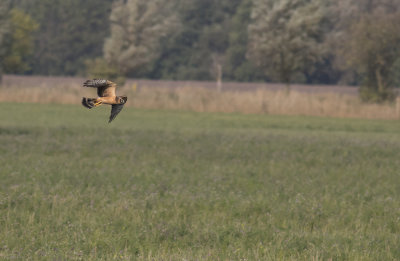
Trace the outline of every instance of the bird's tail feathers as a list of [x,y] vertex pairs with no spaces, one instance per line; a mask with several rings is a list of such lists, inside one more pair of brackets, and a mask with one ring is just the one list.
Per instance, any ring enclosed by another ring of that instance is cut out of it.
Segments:
[[96,100],[95,98],[89,98],[83,97],[82,100],[82,105],[87,108],[90,109],[96,106],[95,104]]

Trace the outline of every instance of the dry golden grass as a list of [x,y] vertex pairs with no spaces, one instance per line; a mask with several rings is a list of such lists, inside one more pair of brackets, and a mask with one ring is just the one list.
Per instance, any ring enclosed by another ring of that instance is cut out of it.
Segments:
[[[288,92],[280,90],[276,91],[258,89],[253,91],[230,91],[218,92],[209,88],[191,87],[166,88],[141,86],[137,90],[136,85],[128,84],[120,88],[119,93],[128,95],[129,99],[127,105],[139,108],[156,109],[188,110],[199,112],[236,112],[250,114],[310,115],[314,116],[356,118],[397,119],[400,115],[400,100],[395,104],[369,104],[363,103],[354,95],[335,93],[317,93],[292,91]],[[51,85],[44,84],[34,87],[15,86],[11,85],[0,87],[0,102],[23,102],[46,103],[79,104],[82,96],[95,97],[95,90],[83,88],[77,83],[70,82],[65,84]]]
[[325,116],[332,117],[397,119],[399,111],[394,104],[367,104],[363,103],[355,96],[333,93],[305,93],[293,91],[288,93],[284,91],[277,91],[257,90],[253,92],[223,92],[219,93],[215,91],[206,89],[185,87],[173,90],[161,89],[143,89],[135,93],[130,93],[130,97],[133,97],[133,106],[141,108],[158,109],[179,109],[201,112],[231,112],[264,114],[299,115]]

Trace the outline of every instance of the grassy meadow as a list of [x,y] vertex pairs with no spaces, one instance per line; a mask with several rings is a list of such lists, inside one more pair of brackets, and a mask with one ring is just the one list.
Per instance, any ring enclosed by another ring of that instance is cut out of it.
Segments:
[[301,116],[285,116],[206,113],[125,108],[111,124],[107,123],[109,108],[105,106],[91,110],[75,105],[4,103],[0,104],[0,260],[396,260],[400,259],[400,122],[392,120],[341,119]]

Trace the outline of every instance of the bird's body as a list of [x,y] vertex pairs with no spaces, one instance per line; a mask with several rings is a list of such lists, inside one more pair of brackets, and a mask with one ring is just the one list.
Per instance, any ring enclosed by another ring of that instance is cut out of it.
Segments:
[[115,90],[117,86],[116,84],[110,81],[102,79],[94,79],[92,80],[88,80],[84,82],[83,86],[88,87],[97,88],[97,92],[98,96],[97,98],[90,98],[82,97],[82,105],[89,109],[99,106],[103,104],[111,105],[112,107],[111,113],[109,121],[110,123],[122,109],[127,100],[127,96],[116,96]]

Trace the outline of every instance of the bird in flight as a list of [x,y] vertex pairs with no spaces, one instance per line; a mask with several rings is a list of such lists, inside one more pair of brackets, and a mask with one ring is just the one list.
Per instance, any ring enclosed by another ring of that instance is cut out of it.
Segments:
[[109,119],[109,123],[114,119],[123,108],[124,105],[127,101],[127,96],[116,96],[115,89],[116,91],[117,84],[108,80],[102,79],[95,79],[91,80],[88,80],[83,83],[83,87],[88,87],[97,88],[98,98],[90,98],[82,97],[82,105],[89,109],[96,107],[102,104],[106,104],[111,105],[111,114]]

